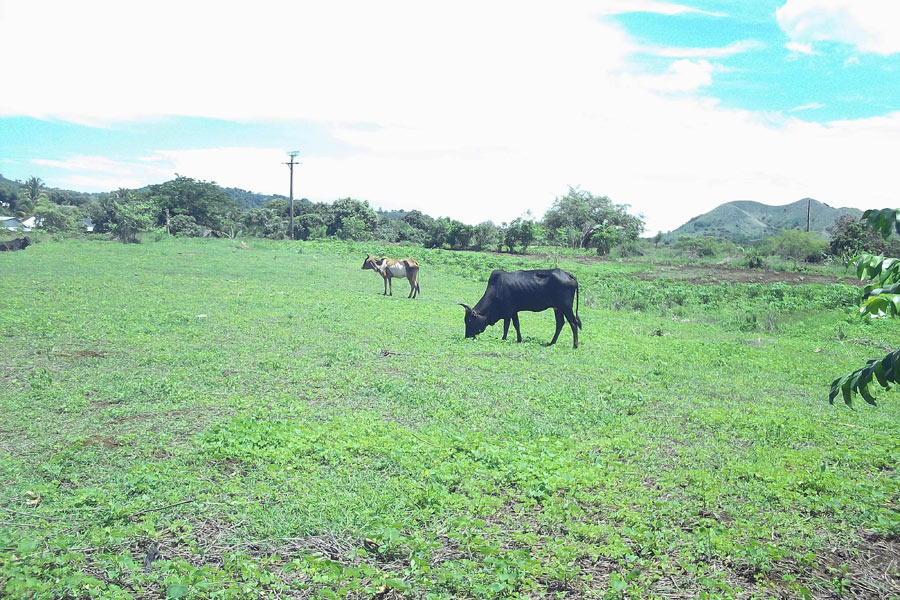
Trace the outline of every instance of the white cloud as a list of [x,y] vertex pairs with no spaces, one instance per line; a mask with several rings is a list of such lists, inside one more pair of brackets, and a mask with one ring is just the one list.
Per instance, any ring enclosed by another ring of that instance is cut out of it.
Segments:
[[790,109],[789,112],[798,112],[808,110],[815,110],[820,109],[825,107],[825,104],[816,102],[806,104],[797,106]]
[[132,163],[125,162],[102,156],[77,156],[64,160],[42,159],[33,159],[29,161],[35,165],[51,167],[68,171],[80,171],[95,172],[112,175],[125,175],[133,172],[134,166]]
[[800,54],[812,55],[817,54],[814,50],[811,44],[807,43],[795,42],[789,42],[784,45],[788,50],[795,53]]
[[802,44],[821,41],[837,42],[852,45],[860,51],[885,55],[900,52],[900,36],[896,35],[900,27],[900,3],[888,0],[788,0],[785,4],[776,11],[776,17],[779,24],[792,41]]
[[630,85],[641,87],[651,91],[666,92],[684,92],[693,91],[705,86],[711,85],[713,72],[718,68],[707,60],[694,61],[682,59],[673,62],[662,75],[623,75],[622,79]]
[[156,183],[172,177],[174,172],[164,166],[154,166],[140,160],[128,160],[99,156],[74,156],[64,160],[33,158],[28,161],[31,165],[64,172],[59,177],[44,179],[54,187],[68,187],[83,191],[108,191],[124,187],[129,188],[143,187],[149,183]]
[[639,12],[661,14],[670,16],[675,15],[692,13],[720,17],[727,16],[723,13],[711,12],[680,4],[653,0],[606,0],[600,5],[595,8],[599,14],[616,14],[635,13]]
[[765,44],[757,40],[741,40],[722,47],[700,48],[674,47],[663,47],[645,46],[641,48],[642,52],[658,56],[674,58],[704,58],[717,59],[726,58],[735,55],[765,48]]
[[[632,74],[630,59],[641,47],[612,21],[596,17],[597,7],[588,1],[536,6],[522,3],[315,2],[234,4],[224,2],[60,3],[48,18],[46,6],[0,1],[0,17],[4,23],[41,23],[41,43],[35,44],[29,27],[8,27],[0,38],[5,80],[17,82],[14,94],[0,94],[0,114],[50,116],[97,124],[158,115],[190,115],[235,119],[315,120],[355,151],[346,155],[300,156],[303,163],[295,172],[295,195],[323,201],[351,195],[386,208],[415,208],[472,222],[484,219],[509,220],[530,208],[538,216],[571,184],[628,204],[647,216],[649,231],[674,229],[689,217],[736,198],[783,204],[809,195],[833,205],[876,205],[895,202],[892,158],[900,154],[900,116],[817,125],[797,119],[725,109],[706,95],[720,67],[709,60],[715,55],[673,53],[671,66],[661,75]],[[287,193],[286,148],[250,147],[239,138],[228,148],[213,148],[200,137],[191,151],[148,147],[135,158],[76,157],[62,162],[33,163],[66,173],[62,182],[35,172],[50,184],[99,189],[137,187],[171,178],[175,173],[266,193]],[[627,2],[616,5],[671,10],[672,4]],[[344,126],[348,123],[375,124],[367,128]],[[732,44],[728,51],[749,50]]]

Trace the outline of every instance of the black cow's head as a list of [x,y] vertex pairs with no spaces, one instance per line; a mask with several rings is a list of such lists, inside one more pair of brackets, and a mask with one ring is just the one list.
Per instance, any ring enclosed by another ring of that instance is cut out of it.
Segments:
[[464,303],[458,303],[466,309],[465,318],[465,338],[473,338],[484,331],[488,325],[488,318],[479,313]]
[[31,244],[31,241],[29,236],[24,236],[21,240],[21,248],[25,249],[24,248]]
[[377,270],[375,264],[376,258],[368,254],[361,268],[364,270],[370,269]]

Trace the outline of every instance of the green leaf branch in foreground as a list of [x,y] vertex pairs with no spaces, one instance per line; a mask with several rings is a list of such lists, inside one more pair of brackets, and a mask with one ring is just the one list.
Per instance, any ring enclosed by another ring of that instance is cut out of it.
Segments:
[[840,394],[847,405],[852,407],[853,394],[857,393],[869,404],[876,405],[875,398],[869,390],[869,386],[874,378],[883,389],[890,389],[890,384],[900,383],[900,350],[895,350],[881,359],[873,359],[868,361],[866,366],[840,378],[836,379],[832,382],[828,401],[833,404],[835,398]]
[[862,220],[866,221],[866,227],[876,232],[880,232],[883,238],[886,239],[895,231],[900,235],[900,222],[897,221],[897,209],[870,209],[863,213]]
[[[897,317],[900,313],[900,259],[865,253],[861,253],[853,261],[856,265],[858,279],[872,281],[863,288],[860,304],[860,313],[862,317],[878,318],[883,317]],[[836,379],[832,382],[828,401],[833,404],[835,398],[840,394],[846,404],[852,408],[854,394],[858,393],[868,404],[876,405],[875,398],[869,389],[873,379],[884,389],[890,389],[891,384],[900,383],[900,350],[895,350],[881,359],[872,359],[867,362],[866,366]],[[892,209],[866,210],[862,218],[867,228],[880,233],[885,240],[895,231],[900,235],[900,224],[897,220],[897,209]]]

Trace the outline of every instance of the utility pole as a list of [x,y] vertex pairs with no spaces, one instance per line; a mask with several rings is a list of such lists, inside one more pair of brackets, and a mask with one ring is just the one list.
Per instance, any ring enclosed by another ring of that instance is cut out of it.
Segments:
[[810,229],[810,209],[811,199],[808,198],[807,217],[807,223],[806,232],[809,233]]
[[290,228],[289,235],[291,239],[295,239],[294,230],[294,209],[293,186],[293,168],[295,164],[301,164],[294,161],[295,157],[299,154],[299,151],[291,151],[287,153],[290,157],[290,162],[282,163],[289,166],[290,172]]

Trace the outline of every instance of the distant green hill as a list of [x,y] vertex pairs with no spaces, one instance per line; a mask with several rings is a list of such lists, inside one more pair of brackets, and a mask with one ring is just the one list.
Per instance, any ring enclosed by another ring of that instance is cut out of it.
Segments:
[[[275,195],[261,194],[237,188],[223,188],[225,192],[229,194],[242,208],[247,209],[260,206],[263,206],[273,199],[279,199],[288,200],[287,196],[279,195]],[[295,198],[295,204],[303,200]]]
[[0,173],[0,185],[5,185],[10,187],[17,188],[23,187],[23,183],[13,180],[7,179]]
[[712,236],[731,240],[737,243],[746,243],[762,239],[776,234],[783,229],[806,229],[807,221],[807,205],[810,210],[810,231],[815,231],[827,237],[827,231],[839,216],[847,214],[857,217],[862,216],[862,211],[854,208],[836,208],[812,199],[803,199],[790,204],[779,206],[772,206],[752,201],[734,201],[723,204],[706,213],[693,218],[683,225],[665,235],[665,239],[673,240],[682,235]]

